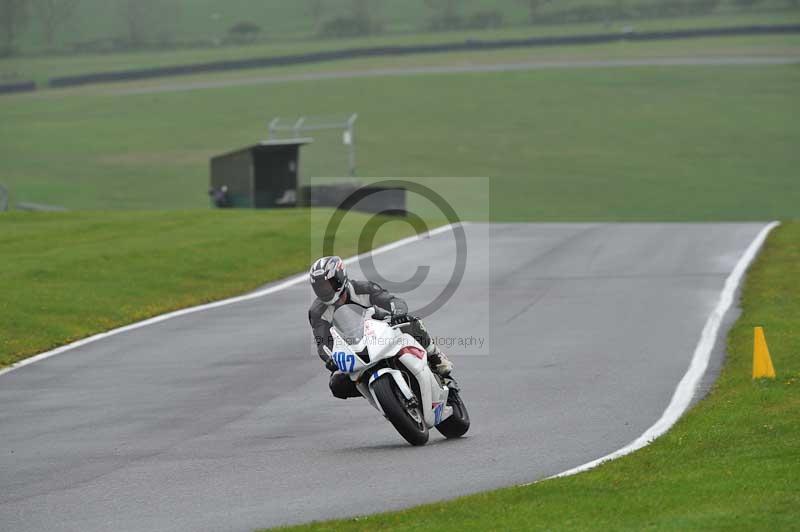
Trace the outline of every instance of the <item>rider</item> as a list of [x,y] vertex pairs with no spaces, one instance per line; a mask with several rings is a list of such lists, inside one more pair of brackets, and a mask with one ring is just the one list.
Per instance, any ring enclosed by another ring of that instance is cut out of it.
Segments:
[[448,377],[454,366],[433,341],[421,321],[417,318],[408,315],[408,309],[405,301],[391,294],[374,282],[349,280],[344,262],[337,256],[326,256],[314,262],[309,272],[310,281],[316,297],[309,310],[309,319],[317,346],[318,354],[325,364],[326,368],[332,372],[329,385],[334,396],[342,399],[361,396],[349,376],[338,371],[336,364],[325,351],[325,346],[332,349],[333,341],[330,331],[334,310],[344,304],[353,303],[366,308],[377,307],[389,313],[393,323],[410,322],[408,331],[427,351],[429,364],[432,370],[443,377]]

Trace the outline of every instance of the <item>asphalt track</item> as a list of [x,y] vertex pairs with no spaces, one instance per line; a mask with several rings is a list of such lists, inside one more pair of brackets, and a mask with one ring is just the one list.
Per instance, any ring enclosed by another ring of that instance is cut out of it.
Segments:
[[[764,224],[725,224],[528,224],[467,226],[468,259],[465,277],[452,300],[426,321],[436,336],[484,339],[485,345],[451,350],[474,424],[466,438],[448,442],[435,433],[425,448],[411,448],[362,400],[333,400],[328,393],[326,375],[312,351],[305,314],[311,295],[303,282],[267,296],[170,319],[89,344],[0,376],[0,530],[143,530],[236,530],[375,512],[543,478],[607,454],[636,439],[661,416],[688,365],[708,315],[716,304],[726,277]],[[433,266],[424,286],[406,295],[412,307],[424,304],[448,282],[453,266],[452,234],[448,232],[378,255],[378,270],[389,279],[402,279],[420,263]]]
[[689,66],[699,67],[720,66],[759,66],[800,64],[800,58],[793,56],[708,56],[704,57],[664,57],[629,59],[551,60],[508,63],[446,65],[410,67],[394,67],[352,70],[344,70],[252,77],[209,81],[161,82],[141,87],[108,90],[109,94],[131,95],[164,93],[258,85],[268,85],[292,82],[363,78],[442,74],[482,73],[526,71],[557,69],[582,69]]

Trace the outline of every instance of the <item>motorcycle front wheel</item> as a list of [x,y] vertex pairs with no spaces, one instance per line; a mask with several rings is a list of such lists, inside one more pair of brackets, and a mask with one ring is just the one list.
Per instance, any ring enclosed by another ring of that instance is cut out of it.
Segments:
[[391,376],[387,374],[380,377],[371,385],[386,417],[399,433],[411,444],[417,446],[425,445],[429,437],[429,430],[425,423],[419,405],[411,403],[406,399]]
[[463,401],[460,396],[459,392],[455,389],[451,389],[447,404],[453,408],[453,414],[436,426],[437,430],[448,439],[461,437],[468,431],[470,424],[469,414]]

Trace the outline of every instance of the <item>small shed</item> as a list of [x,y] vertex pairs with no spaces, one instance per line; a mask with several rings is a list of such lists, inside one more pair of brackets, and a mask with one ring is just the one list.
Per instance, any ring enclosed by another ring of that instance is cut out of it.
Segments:
[[254,208],[293,207],[297,205],[300,176],[300,147],[313,141],[309,138],[297,138],[293,139],[269,140],[214,157],[210,164],[210,193],[216,206]]

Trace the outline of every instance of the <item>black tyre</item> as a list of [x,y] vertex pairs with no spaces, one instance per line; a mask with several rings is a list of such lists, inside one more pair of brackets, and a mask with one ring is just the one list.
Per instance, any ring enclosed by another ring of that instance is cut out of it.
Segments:
[[453,408],[453,414],[445,420],[435,426],[438,431],[447,438],[457,438],[463,436],[468,430],[470,426],[470,421],[468,412],[457,390],[451,388],[448,398],[447,404]]
[[429,431],[424,421],[421,410],[415,401],[411,405],[399,389],[392,376],[387,374],[380,377],[373,383],[372,387],[386,417],[399,433],[411,444],[417,446],[423,445],[428,441]]

